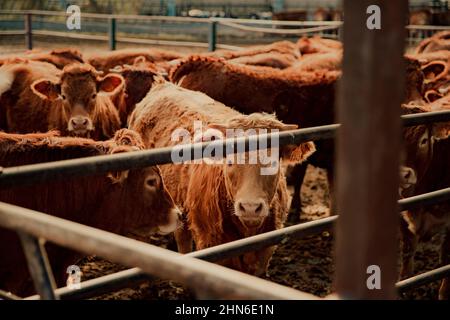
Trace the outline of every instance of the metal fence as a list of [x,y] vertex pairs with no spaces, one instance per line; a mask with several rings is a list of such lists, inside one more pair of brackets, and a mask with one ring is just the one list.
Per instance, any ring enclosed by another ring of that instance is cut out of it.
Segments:
[[[294,293],[290,290],[273,285],[257,278],[243,275],[237,272],[225,271],[221,267],[199,264],[186,258],[182,261],[176,253],[71,222],[26,209],[6,204],[0,202],[0,225],[20,232],[23,245],[29,262],[37,272],[33,275],[37,290],[43,298],[78,299],[90,297],[129,286],[137,282],[148,280],[150,275],[170,278],[191,286],[199,292],[208,292],[208,297],[227,296],[229,290],[239,282],[243,291],[238,293],[234,292],[230,297],[262,298],[293,298],[298,299],[313,298],[312,294]],[[173,148],[162,148],[149,150],[44,163],[6,168],[1,168],[0,183],[1,188],[41,183],[63,178],[95,174],[172,163],[171,156]],[[90,254],[97,254],[123,264],[138,267],[83,282],[81,288],[77,290],[65,288],[53,289],[51,272],[46,261],[45,249],[37,243],[40,236],[58,244]],[[188,254],[184,256],[209,261],[216,261],[263,248],[296,238],[301,238],[331,229],[339,216],[326,218],[300,224],[242,239]],[[279,140],[280,146],[324,139],[333,138],[339,128],[339,124],[300,129],[286,132],[228,140],[194,144],[186,146],[184,150],[192,155],[194,161],[196,155],[201,156],[206,147],[222,147],[225,155],[235,151],[238,144],[245,143],[247,151],[256,145],[257,139],[266,138],[269,143],[275,134]],[[399,211],[408,210],[424,205],[450,200],[450,188],[399,200]],[[450,264],[444,267],[398,282],[397,287],[400,292],[449,275],[450,275]],[[409,126],[429,123],[437,121],[450,121],[450,110],[402,116],[403,124]],[[211,282],[191,281],[195,272],[203,273],[206,269],[212,272],[207,274]],[[143,257],[138,262],[128,260],[121,250],[138,253]],[[159,264],[148,266],[148,260],[155,260],[156,253],[161,254],[165,268],[161,269]],[[185,267],[191,264],[196,267],[180,275],[178,267],[180,262]],[[212,275],[223,274],[224,287],[213,284],[220,279]],[[90,246],[85,248],[79,239],[90,239]],[[235,282],[224,281],[230,275],[239,280]],[[255,289],[256,284],[264,285],[264,292]],[[33,296],[26,299],[36,299],[40,296]],[[2,295],[7,299],[11,295]],[[230,149],[230,144],[236,147]]]
[[[20,236],[38,295],[28,299],[84,298],[116,289],[147,279],[149,275],[170,278],[194,288],[200,298],[228,298],[283,299],[313,299],[317,297],[199,260],[214,261],[277,244],[284,240],[302,237],[330,229],[340,217],[334,216],[273,231],[242,239],[182,256],[176,253],[137,241],[33,211],[0,202],[0,225],[18,232]],[[69,177],[98,174],[114,170],[124,170],[162,164],[173,163],[171,158],[172,148],[163,148],[134,152],[53,162],[0,169],[0,187],[7,187],[31,184]],[[66,247],[81,251],[87,254],[96,254],[124,265],[138,267],[84,282],[81,290],[72,290],[65,288],[54,289],[53,280],[44,249],[39,241],[41,237]],[[338,123],[325,126],[309,128],[274,134],[269,134],[266,138],[276,135],[280,146],[333,138],[341,128]],[[450,187],[398,201],[398,211],[407,210],[421,206],[450,200]],[[395,285],[398,291],[403,291],[450,275],[450,264],[399,282]],[[194,155],[201,155],[206,147],[222,147],[225,155],[234,151],[227,145],[245,142],[246,150],[255,145],[255,140],[262,138],[253,136],[239,139],[192,144],[186,147]],[[408,126],[443,121],[450,121],[450,111],[442,111],[402,116],[403,125]],[[222,21],[209,21],[211,29],[210,49],[215,49],[214,26]],[[0,291],[0,296],[11,299],[19,298]],[[26,33],[30,40],[33,33],[31,26]],[[388,0],[378,0],[377,4]],[[236,19],[227,23],[236,23]],[[91,241],[79,241],[87,238]],[[34,13],[27,12],[27,17]],[[118,19],[117,15],[110,19]]]

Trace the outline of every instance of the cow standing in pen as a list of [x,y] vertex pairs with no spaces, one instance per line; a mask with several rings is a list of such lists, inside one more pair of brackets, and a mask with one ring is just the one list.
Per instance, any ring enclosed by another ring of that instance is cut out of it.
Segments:
[[[288,195],[285,178],[279,165],[271,175],[262,175],[260,170],[273,165],[259,162],[252,164],[237,164],[227,159],[227,163],[213,164],[174,164],[160,166],[169,191],[177,204],[187,214],[187,222],[182,230],[177,231],[176,235],[179,252],[186,253],[192,251],[192,238],[197,249],[203,249],[242,238],[277,229],[282,228],[288,212]],[[172,139],[172,134],[178,130],[194,135],[193,122],[200,121],[209,130],[224,133],[226,129],[266,129],[289,130],[298,126],[287,125],[275,119],[272,115],[257,113],[246,116],[214,100],[202,93],[184,89],[158,78],[148,94],[137,106],[130,118],[130,128],[140,133],[147,148],[174,146],[181,143]],[[220,262],[225,265],[252,274],[261,275],[266,272],[274,247],[269,247]],[[279,151],[283,163],[298,163],[304,161],[315,149],[313,143],[309,142],[294,146],[281,147]],[[195,141],[207,141],[211,138],[206,134],[195,137]],[[249,153],[245,153],[245,159],[249,158]],[[280,157],[276,156],[277,164]]]
[[109,74],[102,77],[92,66],[85,64],[73,64],[65,67],[62,71],[50,64],[43,62],[23,60],[15,60],[5,63],[0,69],[0,125],[3,130],[13,133],[22,133],[45,132],[56,128],[64,135],[86,137],[101,140],[111,138],[116,130],[120,129],[120,121],[118,111],[109,97],[123,89],[124,81],[122,76],[115,74]]
[[[27,186],[0,188],[0,201],[6,202],[97,228],[125,235],[129,232],[169,234],[179,226],[179,212],[166,188],[158,167],[154,166],[141,169],[133,169],[121,172],[113,172],[84,177],[75,177]],[[25,135],[0,133],[0,166],[8,167],[118,153],[135,151],[143,149],[143,143],[139,135],[129,129],[123,129],[116,132],[113,140],[99,142],[83,138],[61,137],[55,132]],[[33,292],[25,258],[18,237],[14,232],[0,228],[0,287],[22,296]],[[58,284],[63,286],[67,267],[76,262],[81,254],[51,245],[48,249],[49,259]]]

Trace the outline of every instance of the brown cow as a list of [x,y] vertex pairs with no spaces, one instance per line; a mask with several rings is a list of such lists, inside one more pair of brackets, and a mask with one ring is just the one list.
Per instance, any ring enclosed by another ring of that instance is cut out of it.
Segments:
[[[67,178],[47,183],[40,183],[32,186],[14,187],[0,190],[0,201],[14,204],[112,232],[123,234],[136,230],[138,231],[166,233],[173,232],[179,223],[179,213],[166,189],[158,167],[148,167],[144,169],[139,169],[87,177]],[[54,132],[24,135],[0,133],[0,166],[5,167],[124,152],[142,149],[143,142],[137,133],[127,129],[117,131],[113,140],[99,142],[82,138],[60,137]],[[19,242],[15,233],[0,228],[0,288],[22,295],[31,293],[27,267]],[[76,262],[78,254],[54,247],[49,247],[49,256],[59,285],[62,285],[67,266]]]
[[[75,63],[84,63],[82,55],[78,50],[70,48],[65,49],[59,49],[53,50],[47,53],[45,52],[41,52],[37,50],[33,50],[22,55],[19,55],[21,58],[29,60],[45,62],[55,65],[57,68],[62,69],[67,65]],[[0,57],[0,66],[12,58],[18,57],[15,55],[13,56],[4,56]]]
[[[405,197],[449,187],[450,183],[450,173],[448,165],[450,158],[450,142],[448,138],[450,131],[449,123],[435,123],[431,125],[422,125],[403,129],[410,134],[405,134],[406,158],[405,165],[413,169],[410,177],[415,183],[406,189],[401,190],[401,196]],[[441,262],[444,266],[450,262],[450,207],[449,203],[443,203],[403,212],[401,224],[402,246],[402,262],[400,277],[405,278],[413,275],[413,261],[418,241],[426,241],[441,231],[445,232],[445,237],[441,247]],[[450,109],[450,95],[424,106],[409,105],[402,108],[407,113],[414,113]],[[448,299],[450,295],[450,278],[446,278],[442,283],[439,293],[440,299]]]
[[148,65],[143,66],[139,63],[132,66],[127,65],[115,67],[112,72],[120,74],[125,80],[124,90],[122,90],[112,97],[112,101],[118,110],[122,127],[126,127],[128,119],[135,107],[137,103],[143,99],[150,89],[153,83],[154,76],[160,74],[156,69],[147,67]]
[[[334,122],[334,105],[335,85],[340,76],[340,71],[320,70],[316,72],[290,72],[286,70],[278,70],[261,67],[259,71],[254,67],[231,64],[225,61],[209,58],[192,57],[182,62],[179,67],[172,70],[170,78],[173,82],[179,82],[182,87],[203,92],[213,98],[246,114],[257,112],[274,112],[281,121],[299,124],[306,127],[330,124]],[[316,141],[318,151],[308,159],[308,163],[327,169],[331,189],[333,180],[333,157],[334,143],[329,140]],[[300,165],[295,168],[292,174],[295,192],[292,204],[293,209],[299,210],[301,205],[300,190],[306,170],[306,165]]]
[[121,127],[118,113],[109,96],[115,94],[123,88],[124,79],[119,75],[111,74],[101,77],[93,67],[85,64],[74,64],[67,66],[61,71],[52,65],[47,63],[34,61],[13,61],[0,67],[0,105],[1,113],[6,115],[4,131],[19,133],[43,132],[54,129],[58,129],[65,135],[71,135],[89,137],[99,140],[112,137],[115,131]]
[[98,70],[106,73],[117,66],[129,65],[133,65],[137,58],[145,60],[147,62],[153,63],[160,66],[166,71],[171,66],[166,64],[170,61],[180,59],[186,56],[178,52],[176,52],[152,48],[150,49],[126,49],[113,51],[106,53],[93,55],[87,58],[87,61]]
[[[188,222],[183,229],[176,234],[179,251],[184,253],[192,250],[192,237],[198,250],[257,234],[281,228],[284,223],[288,209],[288,197],[285,178],[278,164],[279,157],[272,148],[270,155],[273,159],[268,163],[261,160],[249,163],[249,152],[244,157],[246,161],[236,164],[233,157],[228,157],[219,163],[209,164],[205,162],[201,163],[165,165],[161,169],[170,193],[174,196],[175,201],[186,214]],[[209,141],[218,134],[223,135],[226,129],[269,129],[288,130],[297,127],[283,124],[270,115],[258,113],[246,116],[214,100],[202,93],[188,90],[158,79],[147,96],[137,106],[130,119],[130,126],[143,136],[147,147],[165,147],[181,144],[173,135],[178,132],[197,137],[193,141]],[[245,254],[243,256],[221,261],[224,265],[259,276],[265,272],[274,249],[272,247]],[[302,162],[315,150],[313,143],[304,143],[299,146],[289,146],[280,148],[282,161]],[[195,132],[194,126],[196,121],[209,128],[203,135]],[[275,170],[265,175],[262,170],[270,168]],[[216,132],[207,139],[210,131]]]

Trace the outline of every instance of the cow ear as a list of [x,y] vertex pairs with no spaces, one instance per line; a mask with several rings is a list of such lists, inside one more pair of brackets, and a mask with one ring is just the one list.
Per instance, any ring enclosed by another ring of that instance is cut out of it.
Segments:
[[315,144],[312,142],[306,142],[299,145],[287,145],[280,148],[280,157],[284,163],[290,165],[299,164],[303,162],[311,155],[316,151]]
[[[316,151],[315,144],[312,142],[306,142],[299,145],[287,145],[280,148],[280,157],[284,163],[292,165],[301,163],[305,161],[310,155]],[[279,131],[286,131],[298,129],[298,125],[292,124],[283,124]]]
[[31,91],[42,99],[54,100],[58,98],[61,93],[61,87],[59,83],[55,83],[49,80],[45,79],[35,80],[31,85]]
[[433,139],[437,140],[441,140],[446,139],[450,136],[450,123],[448,122],[443,122],[441,123],[434,123],[432,127],[432,135]]
[[122,76],[118,74],[109,74],[104,77],[97,80],[97,90],[100,92],[104,92],[108,94],[112,94],[118,91],[122,88],[124,84],[124,80]]

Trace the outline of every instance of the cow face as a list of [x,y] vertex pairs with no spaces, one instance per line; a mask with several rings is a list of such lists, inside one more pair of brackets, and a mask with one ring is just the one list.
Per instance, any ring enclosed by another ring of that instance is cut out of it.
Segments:
[[[110,177],[114,183],[120,185],[124,199],[123,201],[122,216],[125,221],[122,225],[126,225],[128,230],[138,235],[141,233],[145,234],[154,233],[167,234],[172,232],[181,225],[180,213],[164,184],[160,169],[156,166],[141,169],[137,169],[115,173],[110,173]],[[131,151],[144,150],[144,145],[138,133],[127,129],[122,129],[116,132],[113,141],[118,145],[112,149],[111,153],[119,153]]]
[[61,78],[60,83],[55,83],[45,79],[35,81],[31,86],[33,92],[43,99],[54,100],[58,100],[62,108],[62,114],[67,126],[66,129],[69,134],[77,136],[87,136],[94,128],[95,119],[99,101],[97,100],[107,98],[106,96],[114,94],[123,87],[124,80],[120,75],[110,74],[104,77],[100,77],[99,73],[91,66],[80,64],[74,64],[64,68]]
[[[223,164],[223,172],[227,194],[233,205],[233,213],[247,229],[254,229],[260,227],[270,212],[271,205],[281,176],[281,163],[280,158],[284,163],[291,164],[300,163],[315,151],[315,147],[312,141],[298,145],[289,145],[284,147],[268,149],[264,157],[261,157],[257,151],[252,151],[244,153],[240,155],[235,154],[227,157]],[[298,127],[295,125],[285,125],[280,122],[273,120],[275,126],[271,127],[280,131],[291,130]],[[225,134],[229,127],[218,124],[211,124],[210,127]],[[213,135],[206,133],[207,139]],[[267,125],[271,124],[270,120]]]

